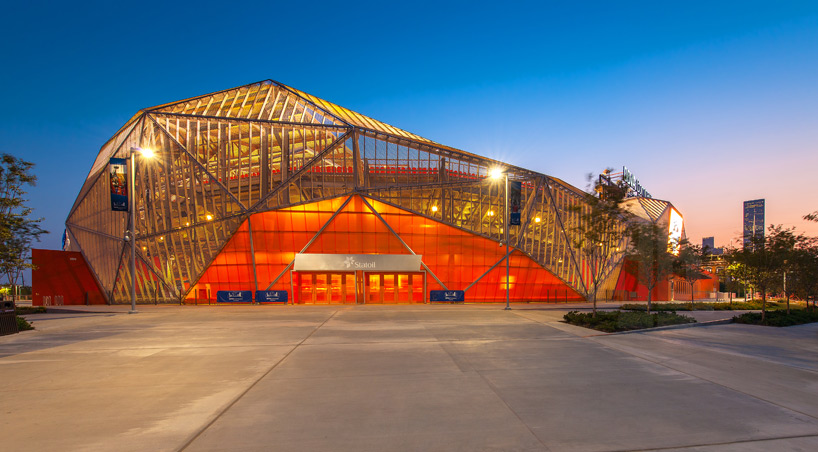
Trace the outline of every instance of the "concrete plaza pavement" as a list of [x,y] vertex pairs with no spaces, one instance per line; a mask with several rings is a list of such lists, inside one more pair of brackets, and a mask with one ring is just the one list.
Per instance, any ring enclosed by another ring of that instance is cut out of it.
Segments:
[[[539,451],[698,450],[705,451],[818,450],[818,324],[776,328],[730,324],[607,335],[558,322],[566,310],[581,306],[520,304],[505,312],[500,305],[138,307],[141,313],[128,316],[126,307],[82,307],[80,311],[30,316],[37,330],[0,338],[0,443],[3,450],[152,451],[382,451],[521,450]],[[733,314],[709,312],[699,320],[716,320]]]

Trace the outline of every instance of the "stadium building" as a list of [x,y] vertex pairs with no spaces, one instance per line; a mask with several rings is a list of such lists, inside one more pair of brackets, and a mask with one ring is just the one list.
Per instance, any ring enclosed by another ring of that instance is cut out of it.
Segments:
[[[427,303],[431,290],[462,290],[468,302],[505,302],[507,280],[512,301],[578,301],[589,294],[588,265],[574,247],[573,232],[583,205],[584,192],[554,177],[448,147],[349,110],[277,82],[269,80],[139,111],[101,149],[66,220],[66,260],[81,256],[98,288],[99,296],[84,295],[85,302],[130,303],[131,278],[135,278],[137,303],[215,303],[218,291],[286,290],[290,303]],[[153,149],[153,158],[135,157],[134,225],[127,211],[112,210],[112,192],[125,193],[122,174],[112,170],[112,158],[128,159],[135,149]],[[50,270],[60,258],[39,258],[35,250],[35,304],[43,304],[51,283],[76,277]],[[622,251],[609,250],[604,291],[614,292],[620,279]],[[666,201],[637,200],[651,222],[677,213]],[[135,276],[130,271],[130,231],[134,231],[136,248]],[[505,226],[509,213],[519,214],[519,225]],[[509,276],[506,280],[506,231],[509,238]],[[489,177],[498,168],[509,179]]]

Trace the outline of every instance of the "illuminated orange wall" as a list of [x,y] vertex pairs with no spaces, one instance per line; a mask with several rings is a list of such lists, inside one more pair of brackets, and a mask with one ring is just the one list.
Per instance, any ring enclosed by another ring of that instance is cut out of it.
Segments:
[[[249,235],[252,227],[253,240],[259,289],[266,289],[270,282],[283,271],[347,198],[339,198],[305,205],[252,215],[249,224],[246,220],[209,267],[188,297],[188,301],[197,298],[205,302],[214,300],[217,290],[255,290]],[[423,256],[423,261],[450,290],[463,290],[504,256],[504,248],[493,241],[377,201],[368,199],[375,209],[415,253]],[[367,254],[410,254],[397,237],[372,213],[359,196],[354,196],[304,253]],[[517,301],[582,300],[581,296],[521,252],[515,251],[511,256],[510,299]],[[466,301],[505,301],[505,264],[500,264],[466,292]],[[290,290],[290,274],[288,270],[272,289]],[[427,290],[442,289],[429,274],[427,278]]]

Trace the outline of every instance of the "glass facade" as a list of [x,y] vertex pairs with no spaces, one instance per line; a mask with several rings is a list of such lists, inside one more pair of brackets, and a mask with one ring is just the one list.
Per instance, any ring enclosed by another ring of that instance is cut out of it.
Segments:
[[763,239],[765,232],[765,199],[758,199],[743,202],[743,243],[744,247],[750,246],[754,237],[759,237]]
[[[588,293],[586,267],[570,238],[583,206],[583,192],[555,178],[451,148],[356,113],[274,81],[266,81],[140,111],[103,146],[66,221],[71,250],[82,252],[110,303],[129,303],[131,278],[135,278],[137,302],[214,302],[217,290],[288,290],[296,303],[424,302],[430,289],[465,289],[468,301],[503,301],[505,297],[505,238],[504,183],[488,177],[493,168],[501,168],[511,181],[521,182],[522,225],[510,227],[510,293],[513,300],[579,300]],[[297,253],[421,255],[423,266],[416,272],[294,272],[291,265]],[[129,158],[134,147],[154,149],[155,158],[135,157],[135,224],[131,226],[129,212],[111,211],[107,164],[109,157]],[[136,275],[129,274],[130,245],[124,239],[126,230],[136,231]],[[614,280],[617,258],[609,261]]]

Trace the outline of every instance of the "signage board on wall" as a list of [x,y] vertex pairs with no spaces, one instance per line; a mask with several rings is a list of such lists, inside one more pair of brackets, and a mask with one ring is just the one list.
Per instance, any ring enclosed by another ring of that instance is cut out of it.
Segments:
[[283,290],[274,290],[264,291],[260,290],[256,292],[256,297],[255,299],[257,303],[287,303],[288,299],[288,292]]
[[307,253],[296,255],[293,270],[298,271],[354,271],[358,270],[375,271],[418,272],[421,268],[422,255],[406,255],[384,254],[375,255],[359,254],[316,254]]
[[253,296],[252,291],[217,291],[217,302],[236,302],[253,303]]
[[626,185],[628,185],[631,189],[628,194],[629,197],[637,196],[636,197],[652,198],[651,194],[647,192],[636,177],[625,167],[623,167],[622,179]]
[[459,290],[430,290],[430,302],[465,302],[465,291]]

